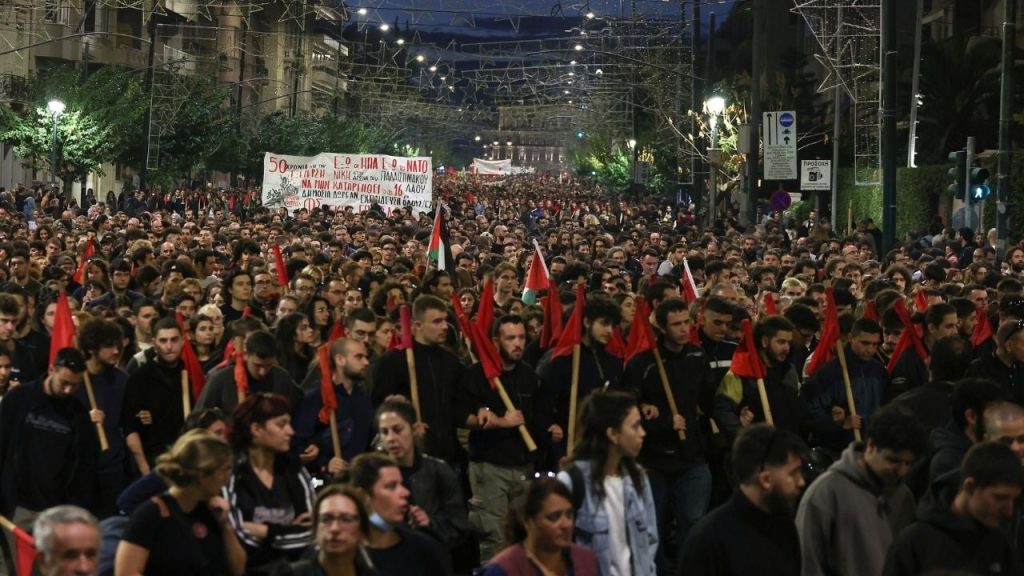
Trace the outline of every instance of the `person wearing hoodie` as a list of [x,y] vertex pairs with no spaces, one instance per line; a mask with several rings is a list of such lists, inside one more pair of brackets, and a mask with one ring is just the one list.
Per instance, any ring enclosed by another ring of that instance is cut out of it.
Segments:
[[[851,443],[829,470],[810,485],[799,506],[796,519],[802,554],[802,575],[857,574],[868,576],[881,576],[885,561],[885,555],[896,535],[914,521],[915,503],[910,490],[901,481],[915,459],[925,452],[928,434],[912,413],[900,407],[888,406],[876,411],[868,429],[865,443]],[[855,538],[843,537],[844,534],[857,534]]]
[[959,573],[983,576],[991,576],[1021,573],[1010,544],[1000,529],[1001,524],[1012,515],[1015,500],[1020,496],[1024,482],[1024,470],[1017,455],[1007,445],[991,442],[982,442],[971,447],[964,459],[959,482],[938,482],[920,506],[919,520],[901,533],[890,548],[883,572],[883,576],[907,576],[931,573]]
[[887,381],[886,369],[874,358],[882,341],[882,327],[875,321],[865,317],[854,322],[845,349],[845,357],[856,413],[850,414],[841,364],[838,357],[831,359],[813,374],[801,391],[807,405],[808,415],[807,425],[811,432],[811,446],[824,448],[834,454],[841,452],[854,438],[853,430],[864,430],[881,402]]

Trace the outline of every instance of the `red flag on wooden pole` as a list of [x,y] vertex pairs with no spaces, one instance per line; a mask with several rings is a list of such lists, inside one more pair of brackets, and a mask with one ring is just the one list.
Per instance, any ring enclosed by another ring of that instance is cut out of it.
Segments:
[[562,307],[557,283],[551,276],[549,279],[547,296],[542,301],[542,305],[544,313],[543,323],[540,341],[540,346],[542,350],[547,350],[558,341],[562,331]]
[[81,255],[79,264],[73,279],[78,284],[82,284],[84,280],[84,274],[89,258],[91,258],[95,251],[94,241],[94,237],[89,237]]
[[766,375],[766,367],[760,356],[753,338],[751,323],[749,319],[745,319],[742,324],[743,336],[733,355],[730,370],[733,374],[742,378],[750,378],[763,379]]
[[912,321],[904,303],[901,299],[893,304],[904,326],[904,330],[897,343],[887,366],[887,371],[891,375],[899,359],[906,350],[912,347],[922,360],[927,360],[927,353],[920,335],[917,331],[916,327]]
[[765,292],[763,300],[765,314],[769,316],[777,314],[777,308],[773,293],[771,292]]
[[287,286],[289,281],[287,269],[279,246],[275,244],[272,249],[276,264],[278,284],[282,287]]
[[477,314],[476,323],[481,329],[486,334],[490,333],[491,327],[494,320],[494,288],[492,279],[489,276],[486,280],[482,289],[480,303]]
[[637,298],[636,303],[636,310],[633,323],[631,327],[627,342],[625,356],[625,362],[627,363],[635,356],[644,351],[652,349],[655,345],[655,341],[649,321],[650,311],[649,306],[642,296]]
[[330,415],[336,411],[338,405],[333,383],[329,349],[331,344],[324,344],[318,350],[318,357],[320,373],[320,389],[321,393],[322,407],[318,415],[319,421],[324,424],[329,423]]
[[977,309],[977,321],[971,335],[970,342],[973,347],[979,347],[984,341],[993,336],[994,332],[990,319],[984,307],[979,306]]
[[62,291],[58,296],[53,329],[51,334],[51,338],[49,354],[49,364],[52,365],[58,351],[64,348],[74,347],[75,327],[66,293]]
[[577,287],[577,296],[572,313],[566,323],[552,353],[552,358],[569,355],[573,353],[573,347],[581,343],[583,327],[583,311],[585,304],[585,296],[584,287],[581,282]]
[[833,289],[830,287],[826,289],[827,302],[826,303],[825,316],[821,339],[815,348],[812,359],[807,368],[807,375],[811,375],[820,367],[833,358],[835,351],[835,344],[841,336]]
[[179,311],[176,315],[176,319],[182,334],[183,344],[181,358],[187,371],[193,397],[198,398],[205,384],[205,373],[203,369],[188,335],[188,330],[183,316]]

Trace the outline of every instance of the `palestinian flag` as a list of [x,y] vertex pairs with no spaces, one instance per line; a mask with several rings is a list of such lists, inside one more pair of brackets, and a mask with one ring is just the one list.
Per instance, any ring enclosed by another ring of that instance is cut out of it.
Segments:
[[437,270],[446,270],[454,267],[454,262],[450,248],[450,242],[447,225],[444,219],[444,211],[443,206],[439,204],[435,210],[436,214],[428,248],[428,259],[437,263]]
[[526,305],[531,305],[537,303],[537,295],[539,291],[548,287],[548,272],[543,257],[540,252],[539,246],[535,244],[535,251],[530,266],[529,272],[527,276],[522,296],[522,300]]

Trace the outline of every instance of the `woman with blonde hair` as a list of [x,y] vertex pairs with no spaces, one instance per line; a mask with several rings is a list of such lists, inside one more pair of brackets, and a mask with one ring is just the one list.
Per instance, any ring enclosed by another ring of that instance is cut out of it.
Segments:
[[116,553],[115,576],[175,576],[186,574],[197,576],[241,575],[245,572],[246,554],[230,523],[229,506],[221,491],[232,471],[232,451],[227,442],[206,430],[192,430],[182,435],[167,452],[158,457],[155,467],[156,473],[171,486],[168,490],[138,507],[131,516]]

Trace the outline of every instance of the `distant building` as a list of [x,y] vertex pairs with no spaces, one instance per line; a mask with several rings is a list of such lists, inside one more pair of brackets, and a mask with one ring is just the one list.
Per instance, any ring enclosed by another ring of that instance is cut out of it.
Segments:
[[497,130],[485,132],[485,139],[491,139],[486,149],[486,159],[494,160],[511,159],[515,167],[532,168],[539,172],[549,171],[554,173],[571,168],[572,160],[569,155],[579,123],[579,117],[570,105],[520,105],[498,107],[499,121]]

